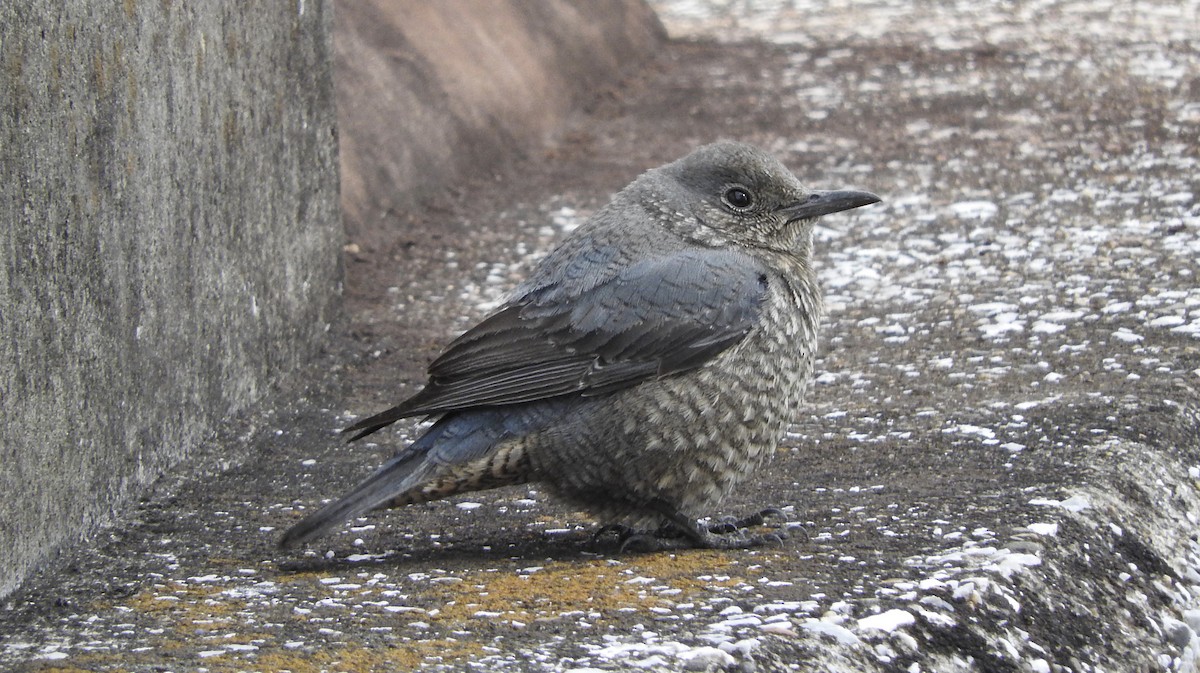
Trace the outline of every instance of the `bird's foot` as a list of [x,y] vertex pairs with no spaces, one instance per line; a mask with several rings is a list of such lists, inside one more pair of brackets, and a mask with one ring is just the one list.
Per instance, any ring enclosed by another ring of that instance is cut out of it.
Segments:
[[768,518],[782,517],[786,516],[782,510],[773,508],[766,508],[742,518],[728,517],[723,518],[720,522],[706,525],[708,532],[716,534],[727,534],[734,533],[740,530],[764,525]]
[[745,549],[764,546],[782,546],[784,540],[789,538],[789,533],[783,529],[760,535],[744,535],[744,529],[733,533],[721,534],[712,533],[703,527],[698,527],[695,535],[679,531],[673,531],[666,536],[658,531],[654,533],[636,533],[625,538],[620,547],[620,553],[633,552],[649,553],[654,552],[687,549]]
[[613,536],[618,541],[622,543],[630,537],[641,532],[631,527],[623,524],[606,524],[597,529],[592,535],[591,540],[593,545],[600,543],[602,539],[608,536]]
[[743,549],[764,546],[780,546],[797,528],[807,540],[807,535],[802,527],[782,526],[770,532],[754,535],[749,534],[747,529],[765,524],[768,518],[783,517],[785,513],[775,508],[767,508],[741,519],[731,518],[715,524],[702,525],[664,504],[657,507],[667,520],[663,526],[652,533],[629,530],[621,539],[620,551],[648,552],[694,548],[719,549]]
[[[608,536],[614,538],[621,550],[625,549],[631,539],[645,537],[652,538],[664,533],[662,528],[655,531],[634,528],[623,524],[616,523],[601,526],[592,536],[591,541],[594,546],[602,544]],[[678,536],[680,534],[672,530],[670,534]]]

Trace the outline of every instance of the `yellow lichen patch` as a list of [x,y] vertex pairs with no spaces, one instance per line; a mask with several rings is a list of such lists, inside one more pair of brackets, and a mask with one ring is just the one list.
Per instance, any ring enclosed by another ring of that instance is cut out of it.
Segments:
[[[433,659],[448,663],[479,656],[482,651],[482,645],[449,639],[441,639],[414,643],[408,645],[373,648],[365,647],[350,647],[306,653],[296,652],[263,652],[253,658],[252,670],[287,671],[294,673],[392,673],[396,671],[412,670],[427,660]],[[246,662],[240,662],[235,666],[230,666],[229,670],[247,670]],[[221,673],[224,669],[219,666],[208,666],[211,673]]]
[[[122,665],[129,662],[124,654],[88,653],[72,655],[70,663],[64,662],[60,665],[53,665],[42,668],[32,669],[40,673],[72,673],[93,672],[99,670],[112,670],[113,665]],[[119,670],[129,670],[123,665]]]
[[[230,653],[199,659],[193,651],[181,654],[211,673],[242,673],[248,671],[262,671],[300,673],[391,673],[416,669],[426,662],[452,663],[482,656],[482,645],[450,639],[437,639],[400,645],[373,647],[357,645],[306,652],[298,650],[264,649],[248,655]],[[36,669],[41,673],[83,673],[94,670],[128,670],[129,666],[164,668],[161,648],[156,652],[82,655],[75,657],[77,664]],[[175,668],[181,659],[169,659]]]
[[124,606],[141,613],[152,615],[164,625],[175,630],[184,629],[200,630],[235,621],[237,614],[246,610],[245,600],[222,596],[219,600],[213,597],[225,591],[226,587],[211,585],[196,585],[171,582],[166,585],[142,591],[123,602]]
[[286,584],[309,583],[315,585],[320,585],[322,580],[328,579],[332,574],[328,572],[310,571],[292,571],[274,574],[271,579],[282,585]]
[[146,613],[154,613],[173,610],[181,603],[188,601],[205,600],[222,591],[223,587],[212,585],[191,585],[175,581],[171,581],[163,585],[158,585],[150,589],[144,590],[123,601],[124,606]]
[[432,590],[441,605],[438,613],[428,615],[429,621],[456,623],[478,618],[488,618],[524,622],[557,618],[572,613],[600,613],[602,619],[621,609],[647,610],[671,602],[685,601],[698,594],[740,584],[742,579],[722,574],[733,563],[724,555],[716,552],[696,551],[676,554],[659,554],[639,557],[632,563],[611,563],[605,560],[578,562],[556,561],[533,572],[473,572],[462,577],[462,582],[443,584]]
[[330,651],[319,651],[314,653],[270,652],[261,654],[255,658],[255,668],[274,671],[289,671],[293,673],[353,673],[383,670],[410,670],[420,663],[420,657],[409,650],[398,648],[367,649],[363,648],[344,648]]

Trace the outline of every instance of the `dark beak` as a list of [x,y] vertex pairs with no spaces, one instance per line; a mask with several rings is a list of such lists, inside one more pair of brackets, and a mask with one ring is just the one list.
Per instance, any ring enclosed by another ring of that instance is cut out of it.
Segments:
[[851,190],[835,190],[833,191],[815,191],[810,194],[807,200],[781,208],[778,212],[784,215],[787,221],[804,220],[880,202],[882,198],[870,192]]

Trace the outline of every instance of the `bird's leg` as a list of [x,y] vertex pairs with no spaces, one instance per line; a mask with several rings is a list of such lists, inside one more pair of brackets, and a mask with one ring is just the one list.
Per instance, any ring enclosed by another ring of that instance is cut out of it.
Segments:
[[594,541],[608,534],[614,534],[619,538],[623,538],[635,532],[634,529],[626,525],[618,523],[611,523],[600,526],[594,533],[592,537]]
[[[590,539],[593,546],[600,544],[602,539],[609,535],[614,536],[621,550],[631,547],[642,546],[641,539],[658,539],[670,537],[679,538],[682,534],[674,526],[665,524],[656,530],[639,529],[620,523],[610,523],[599,527]],[[630,539],[637,539],[631,543]]]
[[645,533],[624,524],[616,523],[611,523],[599,527],[593,534],[591,539],[593,544],[599,543],[600,539],[608,535],[614,535],[618,541],[622,544],[632,536]]
[[[677,508],[661,500],[654,500],[647,505],[666,519],[666,523],[653,535],[637,534],[627,537],[621,544],[621,552],[639,550],[648,552],[690,548],[725,549],[738,549],[780,544],[789,536],[786,531],[780,530],[763,535],[745,536],[739,533],[745,527],[739,525],[727,534],[720,534],[679,512]],[[774,515],[773,511],[765,510],[744,520],[722,525],[734,526],[743,522],[759,521],[750,525],[761,525],[765,516]],[[671,531],[676,535],[669,537]]]

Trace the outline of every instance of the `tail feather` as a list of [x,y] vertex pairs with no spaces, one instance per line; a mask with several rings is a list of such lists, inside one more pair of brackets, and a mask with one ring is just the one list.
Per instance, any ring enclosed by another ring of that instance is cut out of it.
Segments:
[[415,414],[411,412],[406,404],[402,404],[357,422],[340,431],[344,434],[355,433],[347,441],[354,441],[369,435],[401,419]]
[[[529,463],[523,445],[509,441],[526,435],[557,416],[550,414],[514,413],[510,410],[477,410],[469,413],[445,415],[415,441],[345,496],[304,518],[282,536],[278,544],[285,548],[300,544],[327,533],[347,520],[389,503],[397,505],[443,497],[459,492],[489,488],[524,481],[529,477]],[[360,437],[398,419],[405,414],[398,407],[350,426],[347,431],[364,430]]]
[[407,452],[384,466],[345,496],[325,506],[306,517],[286,531],[278,543],[281,548],[293,547],[323,535],[350,519],[361,515],[386,503],[404,492],[421,484],[431,476],[432,469],[423,452]]

